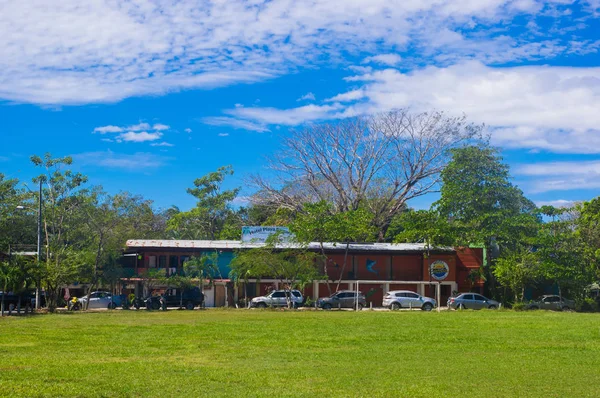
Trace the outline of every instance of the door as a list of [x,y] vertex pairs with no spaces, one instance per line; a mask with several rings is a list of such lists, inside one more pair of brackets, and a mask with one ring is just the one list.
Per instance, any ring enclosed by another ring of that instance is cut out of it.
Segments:
[[474,294],[474,299],[473,303],[474,309],[480,309],[487,308],[487,298],[484,297],[480,295]]
[[474,304],[473,295],[471,294],[465,294],[461,300],[461,304],[462,304],[464,308],[469,309],[474,309]]
[[353,302],[354,294],[352,293],[344,292],[346,293],[341,293],[339,294],[340,306],[343,308],[352,308],[353,306]]
[[421,308],[423,303],[421,298],[418,294],[414,293],[411,293],[407,292],[406,294],[405,292],[407,302],[407,306],[410,308]]
[[285,296],[285,292],[281,291],[274,291],[270,297],[270,305],[273,306],[286,306],[287,304],[286,298]]
[[549,310],[557,310],[559,309],[560,299],[558,296],[552,296],[544,298],[543,303],[543,308]]

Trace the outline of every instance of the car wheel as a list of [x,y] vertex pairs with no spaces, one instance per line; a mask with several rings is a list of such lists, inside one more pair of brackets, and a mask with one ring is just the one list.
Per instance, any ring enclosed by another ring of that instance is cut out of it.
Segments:
[[402,307],[401,306],[399,303],[395,302],[391,304],[390,309],[396,311],[394,310],[398,310]]
[[153,301],[152,300],[151,306],[153,310],[159,310],[160,308],[160,303]]
[[256,307],[259,308],[263,308],[263,309],[267,307],[266,303],[262,302],[260,302],[256,304]]
[[360,302],[358,305],[358,311],[362,311],[364,307]]
[[494,305],[491,305],[487,308],[493,310],[497,309],[498,308]]
[[114,309],[118,306],[113,302],[111,302],[110,304],[109,302],[108,309]]
[[193,310],[195,306],[193,302],[189,301],[186,304],[186,309],[189,310]]
[[327,303],[325,305],[324,303],[322,307],[323,309],[324,310],[331,310],[332,307],[331,304]]
[[422,310],[425,311],[431,311],[433,307],[434,306],[430,303],[424,303],[422,307]]

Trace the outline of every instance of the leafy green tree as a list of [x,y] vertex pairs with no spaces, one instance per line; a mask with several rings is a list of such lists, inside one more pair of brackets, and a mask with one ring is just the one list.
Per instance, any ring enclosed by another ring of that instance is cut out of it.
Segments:
[[19,271],[19,267],[15,263],[14,261],[9,261],[8,259],[0,262],[0,281],[2,288],[2,299],[0,304],[1,308],[1,316],[4,316],[5,308],[5,296],[8,291],[12,291],[17,283]]
[[0,173],[0,251],[4,252],[8,252],[11,245],[20,244],[35,244],[36,240],[36,214],[29,209],[22,206],[27,205],[31,198],[31,194],[18,187],[19,179],[7,179],[4,175]]
[[540,277],[540,268],[537,254],[526,248],[522,248],[516,251],[509,250],[496,260],[493,269],[493,273],[499,283],[508,288],[514,293],[514,302],[519,302],[523,301],[524,297],[525,288],[528,284],[533,283]]
[[[451,150],[452,159],[441,173],[442,183],[440,199],[433,205],[433,209],[438,212],[440,217],[448,221],[449,234],[455,246],[467,246],[471,244],[481,244],[485,246],[488,258],[487,264],[491,265],[492,253],[507,248],[515,249],[521,244],[532,240],[536,235],[541,223],[541,219],[534,204],[524,196],[521,190],[512,184],[508,166],[502,160],[497,149],[484,146],[469,146]],[[486,270],[493,295],[495,291],[494,275]]]
[[76,234],[75,222],[77,214],[82,204],[82,198],[79,192],[87,181],[87,177],[81,174],[62,169],[71,165],[72,157],[52,158],[52,154],[46,153],[43,158],[35,155],[30,158],[34,166],[39,167],[45,171],[34,179],[34,183],[42,182],[44,186],[43,193],[43,230],[45,246],[45,252],[43,264],[48,306],[52,310],[56,307],[60,289],[65,285],[73,282],[73,276],[77,272],[71,267],[78,262],[73,260],[80,256],[72,246],[72,235]]
[[[214,240],[220,238],[226,221],[232,214],[231,204],[238,194],[241,188],[237,188],[230,190],[222,190],[221,187],[223,182],[226,177],[233,174],[233,170],[231,166],[225,166],[194,181],[194,187],[187,190],[188,193],[194,196],[197,200],[196,207],[186,212],[180,212],[173,215],[168,222],[168,229],[175,238],[182,239],[205,239]],[[226,233],[231,233],[229,228]]]
[[318,270],[317,261],[322,260],[321,256],[302,247],[290,249],[283,245],[278,234],[273,234],[267,241],[266,246],[238,252],[230,264],[231,274],[236,281],[243,277],[260,279],[266,277],[277,279],[286,292],[286,297],[288,308],[292,308],[291,290],[300,289],[316,279],[322,278]]

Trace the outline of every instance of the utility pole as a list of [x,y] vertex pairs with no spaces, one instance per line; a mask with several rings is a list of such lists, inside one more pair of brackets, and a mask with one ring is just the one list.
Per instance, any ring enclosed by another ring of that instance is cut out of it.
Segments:
[[[42,180],[40,177],[39,186],[39,200],[38,209],[37,232],[37,254],[38,268],[41,264],[42,238]],[[38,275],[38,279],[36,282],[35,308],[37,311],[40,307],[40,287],[41,281]]]

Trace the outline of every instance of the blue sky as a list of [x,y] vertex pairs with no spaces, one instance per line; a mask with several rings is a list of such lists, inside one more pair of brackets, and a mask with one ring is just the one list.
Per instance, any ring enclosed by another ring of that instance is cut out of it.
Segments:
[[[229,163],[237,172],[227,185],[244,187],[243,196],[253,193],[243,179],[251,173],[265,173],[264,157],[274,152],[289,129],[313,122],[329,121],[402,107],[417,111],[435,109],[454,114],[465,114],[472,122],[485,123],[493,144],[500,147],[517,183],[535,203],[561,204],[598,197],[600,181],[600,0],[579,1],[493,0],[374,0],[248,1],[102,0],[50,2],[34,0],[28,2],[0,1],[0,173],[28,181],[35,172],[28,159],[31,154],[73,155],[76,169],[111,192],[130,191],[154,200],[158,208],[176,205],[186,210],[194,201],[185,192],[194,179]],[[432,194],[410,204],[426,208],[436,197]]]

